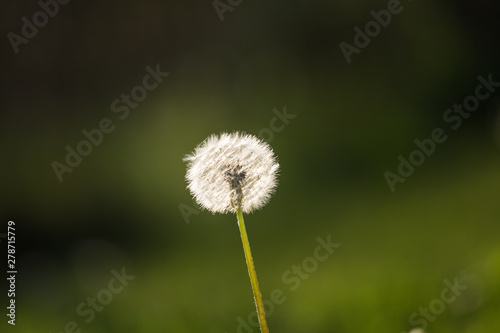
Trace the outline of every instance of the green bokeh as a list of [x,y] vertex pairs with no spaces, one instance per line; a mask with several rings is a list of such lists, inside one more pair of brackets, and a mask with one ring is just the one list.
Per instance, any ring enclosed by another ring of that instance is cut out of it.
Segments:
[[[210,1],[187,4],[165,4],[154,2],[115,1],[94,7],[74,2],[60,7],[60,12],[14,55],[8,40],[4,44],[10,60],[2,64],[3,112],[0,121],[3,177],[0,189],[2,221],[16,221],[19,274],[17,282],[17,327],[2,323],[9,332],[63,332],[66,324],[73,320],[83,332],[250,332],[237,327],[255,310],[235,215],[215,215],[199,209],[186,190],[184,157],[211,133],[240,130],[256,135],[263,134],[279,158],[281,168],[279,189],[266,208],[245,217],[263,297],[268,301],[273,290],[282,290],[286,301],[270,308],[268,322],[271,332],[399,332],[412,330],[411,315],[439,303],[446,282],[457,279],[468,288],[430,320],[426,332],[495,332],[499,330],[500,282],[500,207],[498,203],[500,124],[498,91],[493,93],[455,130],[443,118],[445,111],[474,93],[480,76],[500,81],[497,4],[403,2],[404,10],[347,64],[338,43],[353,43],[354,29],[373,19],[369,11],[387,8],[387,2],[243,2],[220,21]],[[60,183],[51,165],[55,161],[65,163],[67,145],[74,148],[85,138],[81,131],[95,129],[104,117],[110,119],[115,127]],[[397,173],[399,154],[406,158],[417,148],[414,140],[428,139],[435,128],[442,128],[447,137],[403,183],[397,183],[393,193],[384,176],[385,171]],[[123,121],[110,109],[113,101],[142,83],[148,65],[170,73]],[[135,278],[91,319],[77,313],[78,306],[107,289],[113,273],[123,268]],[[342,245],[303,278],[293,272],[314,254],[319,236]],[[6,31],[20,32],[21,18],[40,10],[33,5],[6,5]],[[294,116],[270,137],[263,131],[284,108]],[[186,220],[181,211],[193,213]]]

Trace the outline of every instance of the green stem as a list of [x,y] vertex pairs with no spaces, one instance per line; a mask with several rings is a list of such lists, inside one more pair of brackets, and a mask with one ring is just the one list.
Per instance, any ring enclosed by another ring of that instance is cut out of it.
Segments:
[[255,268],[251,252],[245,225],[241,208],[238,208],[237,214],[238,222],[239,227],[243,245],[246,262],[247,265],[256,306],[261,333],[269,333],[262,298],[261,292],[260,291]]

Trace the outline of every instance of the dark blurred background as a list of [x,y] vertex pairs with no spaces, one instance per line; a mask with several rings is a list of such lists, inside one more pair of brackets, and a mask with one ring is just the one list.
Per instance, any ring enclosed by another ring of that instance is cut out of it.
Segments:
[[[281,165],[280,184],[272,201],[263,209],[245,217],[264,300],[276,289],[283,291],[286,300],[267,309],[270,332],[401,332],[422,327],[427,332],[497,332],[500,328],[500,224],[500,91],[493,91],[455,130],[443,117],[448,110],[475,92],[481,77],[500,83],[500,3],[493,1],[402,1],[390,21],[347,61],[339,45],[344,42],[354,46],[355,26],[363,30],[373,15],[398,4],[394,1],[225,1],[213,2],[107,1],[71,1],[62,5],[50,0],[17,2],[9,0],[0,5],[3,38],[0,85],[1,180],[0,187],[0,233],[7,233],[7,221],[16,222],[16,326],[8,325],[4,309],[0,326],[11,332],[259,332],[248,320],[254,306],[235,216],[201,212],[186,190],[184,156],[211,133],[240,130],[263,137],[274,148]],[[437,127],[448,137],[402,182],[396,182],[392,190],[384,175],[388,171],[397,176],[400,154],[406,159],[417,147],[413,140],[426,140]],[[101,137],[91,151],[71,168],[67,166],[67,146],[74,150],[85,137],[83,132],[97,129],[106,118],[114,129]],[[340,246],[328,259],[313,266],[307,276],[293,273],[293,265],[303,267],[318,245],[317,238],[329,238]],[[142,89],[144,77],[154,70],[164,72],[153,90]],[[449,303],[442,298],[449,281],[464,286]],[[120,292],[110,292],[110,282],[125,270],[128,278]],[[141,101],[127,105],[121,97],[134,91]],[[1,308],[8,306],[7,285],[3,279]],[[40,22],[36,33],[27,26],[24,32],[35,36],[23,37],[23,25]],[[301,285],[293,291],[287,279],[293,276]],[[93,311],[88,298],[96,297],[98,303]],[[0,237],[2,252],[7,253],[6,241]],[[72,172],[56,172],[63,164]],[[277,120],[285,109],[290,118]],[[38,13],[47,7],[53,16]],[[429,307],[428,317],[419,311]]]

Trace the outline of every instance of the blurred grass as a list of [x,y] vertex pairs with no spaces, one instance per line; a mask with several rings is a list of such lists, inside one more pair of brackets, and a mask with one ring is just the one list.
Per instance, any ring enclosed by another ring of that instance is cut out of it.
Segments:
[[[300,204],[273,200],[265,210],[248,216],[248,229],[264,299],[276,288],[283,290],[286,297],[284,304],[276,306],[269,320],[270,331],[307,332],[398,332],[409,329],[408,316],[440,295],[445,278],[451,281],[460,276],[471,277],[473,284],[433,322],[429,323],[429,331],[450,332],[492,332],[500,328],[497,312],[500,292],[500,256],[497,193],[500,183],[497,166],[499,156],[477,153],[474,159],[457,159],[454,174],[438,179],[427,180],[423,177],[412,183],[411,177],[395,195],[375,196],[371,189],[356,191],[356,201],[345,200],[338,205],[338,194],[321,197],[302,197]],[[160,248],[132,259],[133,264],[126,270],[137,277],[114,301],[88,325],[75,315],[74,307],[85,299],[84,295],[67,297],[66,302],[55,309],[43,309],[44,299],[23,318],[24,323],[37,322],[31,331],[54,331],[54,327],[63,327],[62,317],[80,322],[85,332],[163,332],[165,327],[174,332],[235,332],[238,326],[237,317],[247,318],[254,309],[252,297],[235,218],[231,216],[213,216],[205,212],[193,217],[192,223],[186,226],[179,216],[176,228],[185,239],[181,248],[174,252]],[[283,273],[313,253],[317,236],[328,237],[342,245],[294,291],[282,279]],[[287,220],[293,217],[298,221],[289,225]],[[43,321],[35,315],[44,312]],[[22,303],[34,300],[23,298]]]
[[[452,280],[464,271],[477,282],[430,325],[429,331],[452,332],[492,332],[500,327],[495,311],[500,304],[500,266],[498,189],[500,184],[498,148],[467,124],[436,148],[436,152],[392,193],[384,180],[383,171],[397,168],[397,154],[410,154],[414,147],[412,139],[425,137],[438,122],[415,124],[417,108],[413,109],[397,98],[390,98],[388,115],[382,118],[365,111],[370,103],[382,105],[389,91],[381,87],[369,94],[372,98],[353,102],[360,118],[369,117],[368,125],[337,111],[326,117],[320,100],[305,110],[288,104],[288,112],[298,115],[271,143],[279,157],[282,166],[278,191],[267,207],[247,217],[248,229],[264,299],[276,288],[284,290],[287,301],[276,307],[269,321],[271,331],[304,332],[372,332],[409,330],[408,316],[440,295],[444,279]],[[164,97],[150,98],[142,107],[148,112],[132,114],[129,121],[116,123],[117,129],[59,185],[52,173],[49,159],[62,155],[53,148],[25,157],[19,168],[26,184],[15,189],[12,195],[22,197],[45,221],[33,230],[57,231],[49,240],[61,242],[51,256],[60,256],[78,240],[104,238],[125,253],[127,271],[138,277],[88,325],[74,311],[78,304],[107,285],[109,270],[123,260],[105,259],[98,252],[94,254],[99,279],[92,285],[95,292],[83,289],[76,281],[84,280],[72,266],[79,261],[70,253],[54,259],[60,268],[33,270],[45,276],[24,282],[29,286],[20,295],[20,307],[26,332],[62,330],[67,321],[74,320],[87,332],[162,332],[167,328],[176,332],[235,332],[238,326],[237,317],[247,318],[254,306],[235,217],[199,212],[187,225],[177,206],[182,203],[197,209],[185,187],[183,157],[210,133],[238,128],[255,134],[270,121],[275,100],[262,100],[267,107],[234,114],[230,105],[205,97],[194,100]],[[317,237],[329,236],[342,246],[293,292],[282,279],[283,273],[313,253]],[[38,281],[49,281],[57,275],[56,282],[47,283],[53,294],[42,293]],[[347,105],[355,96],[338,95],[339,104]],[[45,171],[43,177],[33,172],[41,168]],[[40,146],[51,145],[42,138]],[[74,134],[73,143],[82,138]],[[84,128],[76,121],[75,129]],[[315,133],[326,133],[324,139]],[[41,296],[35,302],[32,294]]]
[[[83,332],[237,332],[237,317],[247,318],[254,306],[235,217],[199,212],[186,223],[177,207],[182,204],[197,208],[185,187],[183,156],[210,134],[241,129],[253,134],[270,125],[273,107],[298,116],[270,141],[281,163],[280,187],[267,207],[245,218],[264,299],[276,288],[283,290],[287,300],[275,308],[269,320],[270,332],[398,332],[410,330],[408,316],[441,295],[443,280],[463,276],[471,287],[429,325],[428,332],[498,332],[500,327],[500,264],[498,188],[500,184],[498,147],[491,138],[498,137],[498,98],[491,96],[456,132],[445,128],[449,138],[392,194],[382,174],[397,169],[397,155],[407,156],[415,147],[413,140],[426,138],[435,127],[443,127],[442,112],[475,91],[477,76],[498,72],[498,55],[493,38],[498,15],[485,3],[469,12],[467,6],[442,3],[411,3],[348,65],[339,49],[339,41],[353,42],[353,27],[370,20],[370,10],[384,8],[388,2],[303,2],[291,3],[243,3],[221,24],[214,12],[207,16],[208,2],[193,5],[110,3],[104,10],[124,15],[103,16],[102,7],[85,4],[66,7],[18,56],[7,63],[3,82],[7,97],[1,122],[2,178],[0,210],[20,224],[20,262],[24,263],[19,278],[19,328],[24,332],[62,332],[67,321],[75,320]],[[65,159],[65,145],[75,146],[83,137],[80,130],[95,128],[102,117],[112,118],[117,128],[60,184],[49,164]],[[145,66],[157,64],[172,74],[122,122],[110,111],[110,102],[142,81]],[[108,285],[111,270],[123,267],[136,278],[88,325],[75,313],[76,306]],[[294,292],[282,279],[283,273],[312,254],[318,237],[328,237],[342,245]],[[19,28],[18,18],[32,11],[24,7],[9,18],[13,30]]]

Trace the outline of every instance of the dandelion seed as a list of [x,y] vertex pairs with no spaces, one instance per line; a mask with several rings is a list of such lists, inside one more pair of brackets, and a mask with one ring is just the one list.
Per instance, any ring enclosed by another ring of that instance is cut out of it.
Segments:
[[188,162],[188,170],[186,176],[189,190],[199,205],[213,213],[225,213],[229,212],[236,213],[240,204],[243,213],[249,213],[262,207],[267,203],[276,189],[279,166],[272,150],[268,144],[251,135],[236,132],[234,133],[223,133],[219,136],[212,135],[199,145],[192,154],[185,157],[184,161]]
[[238,132],[234,133],[223,133],[219,136],[212,135],[199,145],[192,154],[185,157],[184,161],[188,162],[186,178],[190,192],[199,205],[213,213],[236,213],[255,302],[261,333],[269,333],[267,325],[263,303],[242,212],[249,213],[264,206],[269,201],[277,186],[277,177],[279,166],[270,146],[254,136]]

